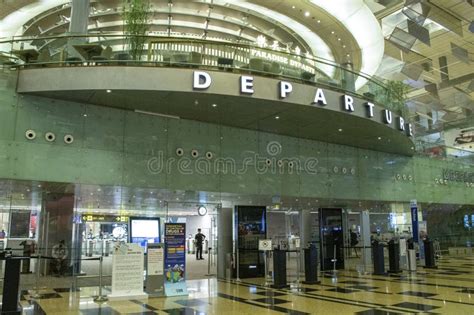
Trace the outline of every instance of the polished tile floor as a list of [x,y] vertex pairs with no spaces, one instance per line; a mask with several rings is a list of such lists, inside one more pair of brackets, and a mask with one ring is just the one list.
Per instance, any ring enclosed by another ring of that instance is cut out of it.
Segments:
[[43,290],[40,298],[32,299],[29,291],[23,291],[21,303],[24,308],[23,314],[82,314],[86,315],[107,314],[234,314],[339,314],[375,314],[474,314],[474,300],[471,296],[474,292],[474,257],[441,258],[438,269],[429,269],[419,268],[417,273],[386,276],[360,275],[356,272],[342,271],[337,273],[337,278],[330,274],[323,274],[318,285],[302,285],[280,290],[274,290],[263,286],[263,279],[245,279],[240,282],[212,279],[188,281],[189,297],[151,298],[144,300],[134,300],[112,301],[100,304],[94,303],[91,297],[97,293],[95,288],[85,288],[72,292],[68,289],[57,289]]

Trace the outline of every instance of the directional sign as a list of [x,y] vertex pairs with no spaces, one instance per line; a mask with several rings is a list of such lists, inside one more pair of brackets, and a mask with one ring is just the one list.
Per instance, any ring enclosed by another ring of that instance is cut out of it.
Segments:
[[83,214],[82,217],[82,221],[85,222],[128,222],[129,218],[126,216],[119,216],[107,215],[87,214]]

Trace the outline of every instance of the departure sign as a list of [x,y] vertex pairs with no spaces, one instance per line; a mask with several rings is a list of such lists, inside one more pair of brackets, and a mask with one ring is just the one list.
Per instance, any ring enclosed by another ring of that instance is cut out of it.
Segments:
[[129,218],[130,217],[124,216],[103,215],[93,214],[83,214],[82,217],[82,221],[85,222],[110,222],[123,223],[128,222]]

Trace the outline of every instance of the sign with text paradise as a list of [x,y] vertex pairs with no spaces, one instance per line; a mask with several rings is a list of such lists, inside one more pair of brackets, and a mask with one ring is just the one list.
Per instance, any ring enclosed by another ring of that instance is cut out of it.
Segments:
[[185,267],[186,253],[185,244],[186,240],[185,233],[185,223],[166,223],[165,226],[165,295],[170,296],[187,295],[187,290],[185,280]]

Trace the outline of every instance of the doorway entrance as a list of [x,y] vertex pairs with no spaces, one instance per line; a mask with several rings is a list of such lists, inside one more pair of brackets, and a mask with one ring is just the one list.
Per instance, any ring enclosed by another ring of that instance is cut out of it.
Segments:
[[[166,212],[166,216],[164,223],[186,223],[186,279],[189,280],[203,279],[217,276],[217,271],[218,257],[217,253],[218,239],[218,226],[217,221],[221,207],[220,203],[173,202],[172,202],[165,202]],[[198,237],[196,235],[200,233]]]

